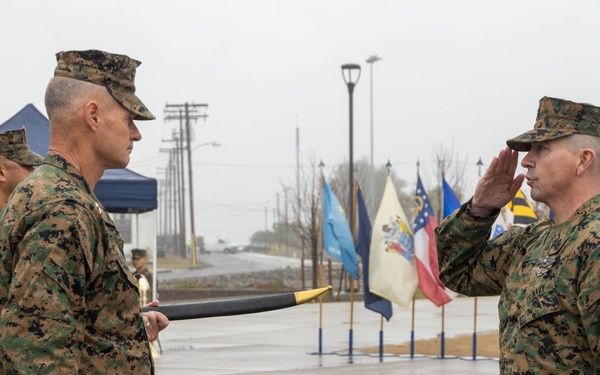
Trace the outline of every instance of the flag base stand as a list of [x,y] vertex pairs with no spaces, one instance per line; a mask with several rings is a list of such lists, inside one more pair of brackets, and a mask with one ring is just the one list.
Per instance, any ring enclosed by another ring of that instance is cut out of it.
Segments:
[[499,361],[499,358],[495,358],[482,356],[476,356],[475,358],[472,356],[465,356],[463,357],[458,357],[462,360],[472,361],[481,360],[486,360]]
[[351,357],[355,356],[357,357],[362,356],[366,356],[369,355],[361,352],[351,352],[353,353],[347,352],[338,352],[334,354],[336,354],[340,356],[346,356]]
[[451,355],[446,355],[442,356],[438,355],[439,356],[429,356],[430,359],[455,359],[459,357]]
[[403,355],[398,355],[398,357],[403,358],[414,359],[423,358],[427,358],[427,356],[422,354],[401,354]]
[[368,354],[362,354],[369,357],[376,358],[393,357],[401,357],[400,355],[392,354],[387,354],[385,353],[381,355],[379,354],[374,353],[370,353]]

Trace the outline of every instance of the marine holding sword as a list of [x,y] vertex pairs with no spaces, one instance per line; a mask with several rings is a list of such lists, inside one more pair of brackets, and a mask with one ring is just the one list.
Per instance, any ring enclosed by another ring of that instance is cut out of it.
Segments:
[[[540,102],[534,129],[507,141],[508,146],[495,157],[478,183],[473,198],[436,228],[440,278],[449,289],[470,296],[499,295],[500,373],[505,374],[600,374],[600,107],[545,96]],[[514,226],[501,235],[490,240],[491,229],[499,212],[515,195],[525,179],[530,188],[532,198],[549,206],[555,218],[533,224],[525,228]],[[519,151],[528,152],[521,164],[528,172],[515,176]]]
[[155,372],[148,344],[170,323],[165,315],[155,311],[141,313],[136,280],[127,265],[123,252],[123,241],[112,220],[92,191],[106,169],[127,167],[134,142],[142,138],[133,120],[153,120],[154,116],[135,94],[134,76],[140,62],[126,56],[94,50],[58,52],[54,77],[48,84],[45,97],[46,108],[50,122],[50,147],[43,164],[16,188],[0,217],[0,373],[23,374],[67,373],[90,374],[150,374]]

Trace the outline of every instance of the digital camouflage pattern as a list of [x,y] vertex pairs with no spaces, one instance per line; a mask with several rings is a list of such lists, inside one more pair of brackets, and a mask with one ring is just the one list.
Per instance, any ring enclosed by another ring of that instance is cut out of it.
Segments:
[[534,125],[534,129],[507,141],[507,145],[512,149],[518,151],[529,151],[531,147],[531,143],[551,140],[574,134],[580,134],[596,136],[600,136],[600,108],[589,104],[576,103],[568,100],[547,97],[543,97],[540,101],[536,121]]
[[1,133],[0,134],[0,155],[1,155],[24,166],[34,166],[41,165],[44,159],[39,155],[31,151],[26,140],[26,131],[24,127],[18,130],[11,130]]
[[92,192],[81,174],[62,157],[51,152],[47,156],[44,163],[18,187],[0,216],[0,307],[0,373],[21,374],[149,374],[154,372],[147,337],[140,310],[136,281],[128,267],[122,251],[123,241],[113,222]]
[[465,204],[436,229],[440,279],[451,290],[469,296],[500,295],[499,312],[500,370],[502,374],[600,374],[600,194],[583,205],[565,222],[557,225],[550,221],[542,221],[524,228],[515,226],[501,235],[490,240],[491,229],[496,217],[479,218],[470,212],[470,203]]
[[110,94],[124,107],[136,115],[134,120],[152,120],[156,118],[135,94],[136,89],[134,84],[136,68],[142,63],[125,55],[114,54],[96,50],[88,50],[86,51],[64,51],[56,54],[57,62],[54,75],[81,80],[100,85],[105,86]]

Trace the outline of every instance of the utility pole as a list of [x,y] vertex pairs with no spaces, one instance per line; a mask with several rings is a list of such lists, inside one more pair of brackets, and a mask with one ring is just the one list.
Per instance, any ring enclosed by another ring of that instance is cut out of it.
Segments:
[[171,176],[170,187],[172,190],[168,196],[172,201],[172,205],[173,213],[173,217],[172,221],[174,229],[172,233],[175,244],[176,253],[184,258],[186,254],[185,243],[186,228],[185,223],[184,176],[183,170],[184,166],[183,160],[182,133],[172,130],[172,139],[162,141],[164,142],[175,142],[175,147],[166,149],[161,148],[160,151],[169,152],[169,165],[168,172]]
[[192,142],[190,121],[200,118],[206,119],[209,116],[205,113],[209,104],[191,104],[187,103],[181,104],[166,104],[167,111],[170,108],[179,109],[179,115],[166,114],[165,120],[170,120],[177,119],[181,121],[185,118],[185,132],[188,166],[190,215],[191,251],[192,264],[194,267],[197,263],[197,258],[195,242],[196,238],[195,231],[194,204],[193,191],[193,176],[191,142]]
[[[300,174],[300,136],[298,122],[296,117],[297,122],[296,127],[296,227],[297,233],[302,234],[301,213]],[[304,236],[300,235],[301,239],[301,250],[300,257],[304,259]]]

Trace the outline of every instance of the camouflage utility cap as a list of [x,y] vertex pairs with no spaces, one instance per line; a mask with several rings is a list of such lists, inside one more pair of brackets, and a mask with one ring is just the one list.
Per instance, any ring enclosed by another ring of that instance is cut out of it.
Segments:
[[531,143],[546,141],[555,139],[574,134],[580,134],[596,136],[600,136],[600,108],[589,104],[576,103],[566,100],[547,97],[543,97],[540,101],[537,117],[534,125],[534,129],[523,134],[508,140],[507,145],[512,149],[518,151],[529,151],[531,148]]
[[10,130],[0,134],[0,154],[6,158],[25,166],[37,166],[43,164],[44,158],[37,154],[31,151],[26,141],[26,131],[24,127],[19,130]]
[[147,251],[144,249],[131,249],[132,259],[138,259],[143,257],[147,257]]
[[135,120],[151,120],[156,118],[135,94],[135,86],[134,81],[136,68],[142,63],[123,55],[114,54],[96,50],[89,50],[85,51],[64,51],[56,54],[57,64],[54,75],[81,80],[100,85],[105,86],[110,94],[124,107],[136,115]]

